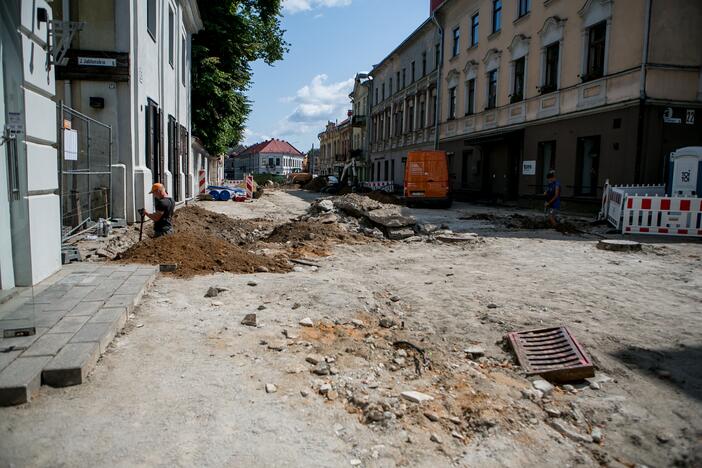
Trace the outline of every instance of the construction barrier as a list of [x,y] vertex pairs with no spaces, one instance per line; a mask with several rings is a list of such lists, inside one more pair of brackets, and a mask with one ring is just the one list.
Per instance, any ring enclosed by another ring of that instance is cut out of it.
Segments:
[[362,186],[373,190],[377,190],[389,192],[394,192],[394,181],[371,181],[369,182],[362,182]]
[[204,170],[199,170],[199,193],[204,194],[206,191],[207,183],[206,178],[206,174]]
[[665,196],[665,185],[638,185],[610,186],[608,179],[605,183],[603,192],[602,205],[599,218],[605,219],[617,229],[621,229],[624,206],[625,202],[629,196]]
[[249,199],[253,198],[254,188],[254,180],[252,175],[247,175],[246,178],[246,193],[247,199]]
[[645,196],[627,196],[622,218],[622,233],[629,234],[670,235],[681,236],[702,236],[702,198],[696,198]]

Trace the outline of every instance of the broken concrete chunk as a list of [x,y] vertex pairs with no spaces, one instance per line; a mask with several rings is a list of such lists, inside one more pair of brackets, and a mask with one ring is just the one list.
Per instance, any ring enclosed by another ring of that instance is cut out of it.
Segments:
[[385,328],[390,328],[395,325],[393,320],[389,318],[384,317],[380,319],[379,323],[380,327]]
[[430,437],[430,440],[438,444],[442,444],[442,440],[441,439],[436,433],[432,433]]
[[317,203],[317,207],[322,211],[326,212],[333,211],[334,207],[334,205],[332,201],[328,199],[323,199],[325,200],[322,200]]
[[299,325],[306,327],[313,327],[314,325],[314,323],[311,318],[307,317],[305,318],[304,318],[299,321]]
[[257,325],[257,318],[256,314],[247,314],[241,322],[241,324],[247,326],[256,327]]
[[594,439],[589,435],[584,435],[569,427],[565,421],[558,419],[550,419],[546,421],[550,426],[558,432],[574,441],[578,442],[591,443]]
[[277,386],[273,384],[269,383],[265,385],[265,389],[267,393],[273,393],[277,392]]
[[387,228],[387,235],[388,239],[393,240],[402,240],[410,238],[414,236],[414,231],[409,228]]
[[537,379],[532,382],[533,387],[537,390],[541,391],[544,395],[548,395],[553,391],[554,387],[554,386],[547,381],[543,379]]
[[246,283],[248,284],[247,285],[251,287],[254,287],[258,285],[256,284],[259,284],[254,281],[250,281]]
[[426,418],[433,422],[435,422],[439,420],[439,416],[432,412],[428,411],[427,411],[423,413]]
[[469,358],[474,359],[481,357],[485,355],[485,349],[479,346],[469,346],[471,347],[464,348],[463,352],[467,354]]
[[324,362],[324,358],[322,356],[318,355],[309,355],[304,359],[308,362],[314,365],[316,365],[320,363],[320,362]]
[[400,212],[398,208],[381,208],[373,211],[367,214],[369,220],[376,224],[386,228],[402,228],[416,225],[416,218],[408,216],[403,216]]
[[434,397],[417,391],[405,391],[401,393],[401,397],[409,401],[416,403],[421,403],[426,401],[430,401],[434,400]]
[[323,395],[325,395],[329,392],[332,391],[332,387],[331,384],[327,383],[323,383],[319,388],[319,393]]
[[215,297],[219,295],[219,289],[215,287],[209,287],[204,297],[209,298]]

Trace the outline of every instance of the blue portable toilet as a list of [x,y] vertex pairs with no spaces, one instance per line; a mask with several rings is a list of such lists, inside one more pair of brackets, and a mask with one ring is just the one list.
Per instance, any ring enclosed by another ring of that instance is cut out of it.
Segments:
[[666,191],[670,196],[679,197],[700,197],[702,193],[702,147],[686,147],[676,150],[670,154],[668,182]]

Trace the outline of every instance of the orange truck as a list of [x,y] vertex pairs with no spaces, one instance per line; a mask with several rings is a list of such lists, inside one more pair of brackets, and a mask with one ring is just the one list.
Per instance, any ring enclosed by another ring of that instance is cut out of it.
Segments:
[[404,197],[408,206],[423,205],[433,205],[444,208],[449,208],[452,204],[452,198],[449,190],[448,159],[445,151],[431,150],[409,151],[405,167],[404,186]]

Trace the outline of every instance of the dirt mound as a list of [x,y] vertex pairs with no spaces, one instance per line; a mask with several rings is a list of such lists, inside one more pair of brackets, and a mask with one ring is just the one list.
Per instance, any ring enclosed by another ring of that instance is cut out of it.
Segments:
[[196,206],[189,206],[176,211],[174,217],[174,225],[177,232],[202,232],[210,234],[237,245],[243,245],[254,241],[261,237],[263,233],[271,229],[271,222],[266,220],[236,220],[228,216],[210,211]]
[[398,205],[403,205],[403,203],[398,197],[393,194],[387,192],[379,191],[375,191],[364,194],[368,197],[372,199],[381,203],[387,204]]
[[345,242],[355,240],[358,236],[342,230],[339,225],[334,223],[326,224],[319,222],[310,222],[294,221],[276,227],[269,236],[264,239],[268,243],[300,243],[308,241],[314,241],[319,244],[319,241],[340,241]]
[[186,231],[153,239],[149,239],[133,246],[118,256],[119,260],[123,262],[152,264],[177,263],[179,268],[172,274],[179,277],[190,277],[195,275],[221,272],[244,273],[253,273],[262,266],[270,272],[286,272],[292,270],[287,261],[281,258],[272,258],[250,252],[212,235],[207,233],[195,233]]
[[491,221],[497,219],[498,218],[494,215],[489,213],[478,213],[470,215],[462,216],[457,219],[462,220],[470,220]]
[[303,188],[306,190],[318,192],[327,185],[327,181],[326,178],[322,177],[315,177],[313,180],[306,184]]
[[[553,229],[546,218],[536,217],[532,217],[516,214],[512,214],[506,224],[508,228],[533,230],[548,229]],[[584,232],[574,224],[567,221],[561,221],[555,228],[555,230],[563,234],[579,234]]]

